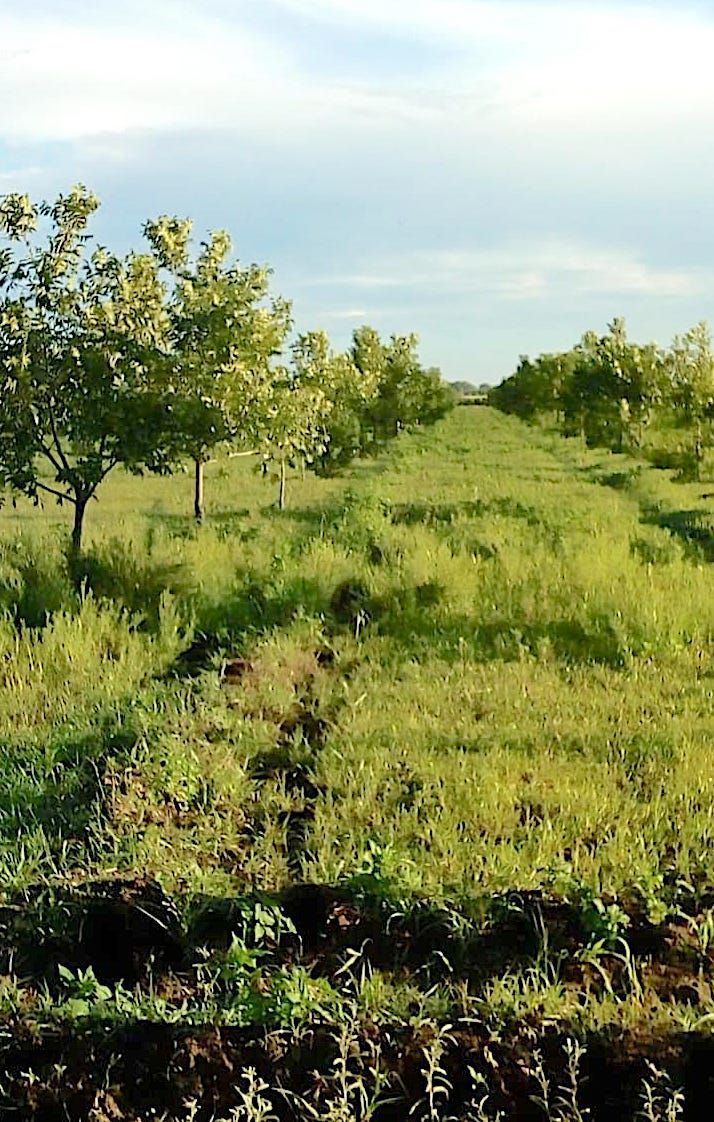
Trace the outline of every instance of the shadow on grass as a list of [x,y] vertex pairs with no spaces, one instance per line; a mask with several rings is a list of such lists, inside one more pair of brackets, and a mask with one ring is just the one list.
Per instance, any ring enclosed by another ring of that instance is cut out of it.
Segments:
[[171,674],[188,678],[216,665],[220,652],[239,653],[246,640],[306,616],[321,620],[326,636],[377,634],[392,640],[404,658],[429,658],[454,663],[466,657],[478,661],[514,661],[527,657],[553,657],[567,663],[597,664],[619,669],[648,647],[648,637],[628,634],[617,620],[604,613],[592,613],[586,618],[569,617],[540,619],[511,617],[476,623],[470,615],[445,612],[440,605],[445,591],[438,581],[430,580],[407,587],[398,587],[380,596],[373,595],[358,574],[330,589],[314,579],[296,577],[272,586],[261,582],[247,583],[228,597],[207,606],[198,614],[195,641],[179,656]]
[[525,520],[528,524],[534,526],[543,523],[542,514],[535,508],[511,498],[507,497],[501,499],[464,501],[452,503],[413,502],[393,505],[390,510],[392,523],[410,526],[417,525],[434,526],[451,523],[464,518],[482,518],[493,514]]
[[[215,530],[220,538],[237,537],[245,541],[245,534],[252,529],[246,530],[245,522],[251,515],[251,511],[247,508],[239,509],[222,509],[210,512],[206,517],[204,525]],[[147,520],[152,528],[165,530],[171,537],[183,540],[195,539],[202,529],[191,514],[171,514],[154,511],[147,514]]]
[[185,669],[189,675],[210,665],[219,651],[239,648],[246,637],[253,637],[277,627],[284,627],[300,616],[320,616],[328,609],[328,601],[324,588],[315,580],[296,577],[277,583],[249,579],[218,601],[195,605],[196,630],[194,642],[178,657],[177,670]]
[[30,627],[43,627],[54,613],[65,611],[75,611],[79,606],[79,601],[64,559],[53,556],[19,542],[11,542],[2,545],[2,575],[0,579],[0,610],[13,618],[18,625]]
[[36,885],[13,897],[4,910],[0,905],[0,929],[3,935],[0,965],[57,986],[59,964],[76,971],[91,968],[103,983],[135,983],[176,969],[190,971],[204,950],[227,950],[233,939],[269,950],[278,961],[302,962],[317,974],[330,977],[341,971],[348,953],[358,951],[371,968],[408,971],[425,989],[453,974],[484,980],[539,957],[545,937],[551,950],[573,953],[588,940],[576,907],[538,892],[496,895],[485,905],[487,914],[477,922],[460,911],[423,900],[406,901],[389,895],[382,885],[361,883],[334,885],[299,882],[275,893],[247,892],[244,896],[217,897],[194,894],[175,898],[165,893],[157,882],[126,878],[113,880],[89,881],[73,887]]
[[554,657],[567,663],[594,664],[620,668],[646,647],[644,638],[625,634],[614,619],[605,614],[593,614],[586,619],[565,617],[533,620],[516,616],[479,623],[466,615],[440,613],[433,610],[439,589],[429,582],[412,590],[401,590],[395,598],[374,605],[372,621],[379,634],[395,640],[409,658],[430,657],[453,663],[466,656],[477,661],[512,661],[527,657]]
[[9,853],[22,852],[24,838],[41,837],[43,851],[50,857],[54,854],[65,859],[72,848],[83,850],[89,842],[87,832],[97,815],[102,796],[102,778],[105,762],[110,758],[130,751],[136,740],[136,734],[118,716],[98,722],[96,727],[80,733],[63,730],[50,734],[51,740],[46,744],[9,742],[0,744],[0,846]]
[[642,469],[640,465],[635,466],[624,470],[603,473],[599,470],[595,472],[590,472],[588,478],[602,486],[605,486],[618,491],[626,491],[636,485],[642,473]]
[[697,560],[714,561],[714,513],[703,508],[686,510],[666,511],[651,509],[643,514],[642,521],[646,524],[653,525],[666,530],[684,544],[690,556]]
[[193,584],[192,578],[186,567],[180,563],[158,563],[144,557],[139,558],[130,546],[117,539],[113,539],[104,545],[93,549],[70,561],[69,566],[73,584],[84,592],[89,591],[100,601],[105,600],[121,606],[133,615],[142,617],[146,626],[153,629],[158,625],[162,600],[167,593],[177,596],[189,594]]
[[[335,979],[344,974],[347,960],[358,974],[365,967],[408,975],[423,991],[452,976],[483,982],[538,961],[544,952],[574,960],[593,937],[591,908],[539,890],[507,891],[459,906],[399,897],[398,886],[360,875],[340,884],[296,883],[272,893],[246,890],[244,895],[221,897],[192,893],[175,897],[165,893],[158,882],[127,878],[85,882],[72,887],[36,885],[15,896],[0,912],[0,929],[3,935],[0,962],[6,974],[13,963],[25,975],[57,987],[59,965],[83,971],[91,967],[100,981],[111,984],[149,982],[177,969],[188,976],[207,952],[225,951],[235,939],[270,956],[274,963],[300,963],[316,975]],[[666,921],[654,925],[635,902],[628,909],[629,925],[624,936],[633,954],[668,961],[672,932]],[[467,913],[476,908],[478,919]]]

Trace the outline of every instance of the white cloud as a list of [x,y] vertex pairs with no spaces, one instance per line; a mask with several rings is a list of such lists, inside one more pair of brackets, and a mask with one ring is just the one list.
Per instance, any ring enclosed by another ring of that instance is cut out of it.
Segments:
[[43,169],[38,166],[30,166],[0,171],[0,188],[4,191],[23,191],[27,188],[28,180],[35,180],[43,174]]
[[654,267],[627,251],[554,240],[540,243],[509,245],[487,250],[418,252],[378,263],[366,271],[322,279],[315,284],[337,285],[364,291],[399,290],[438,294],[451,293],[487,295],[502,300],[534,300],[564,292],[577,295],[640,295],[666,298],[696,296],[711,288],[713,276],[702,271]]
[[408,90],[345,83],[322,77],[318,69],[300,67],[295,43],[288,42],[278,33],[269,36],[249,30],[236,8],[236,17],[227,21],[198,0],[155,0],[149,5],[132,0],[99,14],[86,2],[60,14],[25,16],[0,4],[0,138],[11,142],[82,139],[106,145],[113,159],[118,150],[115,137],[140,131],[190,129],[235,129],[266,142],[294,140],[295,130],[313,137],[322,130],[342,131],[346,123],[357,129],[389,128],[390,122],[421,120],[433,113],[428,103]]
[[[359,319],[375,319],[384,330],[428,330],[432,357],[471,351],[480,308],[479,331],[498,335],[506,369],[520,349],[552,345],[538,330],[577,335],[606,299],[643,311],[642,335],[708,315],[714,272],[686,265],[712,257],[714,161],[708,141],[714,122],[714,5],[606,0],[149,0],[29,0],[25,5],[0,1],[0,143],[13,151],[0,174],[0,194],[41,178],[41,162],[53,189],[80,174],[113,200],[107,229],[126,239],[127,212],[158,178],[169,201],[207,224],[248,223],[255,255],[281,265],[308,312],[346,335]],[[435,247],[425,252],[390,252],[405,244]],[[354,51],[346,76],[337,65]],[[308,16],[307,24],[280,14]]]
[[[99,6],[84,0],[39,18],[6,3],[0,11],[0,139],[77,138],[137,129],[204,127],[235,128],[259,134],[270,128],[309,135],[323,127],[338,132],[364,125],[382,131],[401,124],[420,124],[465,137],[511,129],[514,138],[572,128],[572,143],[604,128],[615,132],[661,130],[684,118],[692,127],[714,119],[714,18],[688,7],[573,0],[337,0],[271,0],[277,7],[274,33],[248,31],[237,0],[228,20],[210,0],[158,0]],[[448,45],[453,51],[447,65],[437,57],[419,78],[403,76],[397,62],[390,80],[346,83],[335,79],[317,63],[301,64],[298,43],[280,31],[279,7],[307,15],[346,39],[352,28],[368,28],[402,38],[402,54],[414,40]]]
[[97,21],[89,7],[85,19],[77,9],[73,14],[25,17],[5,6],[0,19],[0,136],[14,140],[73,138],[126,131],[260,123],[262,104],[287,104],[288,89],[295,94],[295,83],[288,80],[289,64],[287,53],[275,42],[266,42],[201,13],[200,6],[166,2],[141,5],[135,2],[118,7],[105,20]]
[[406,38],[449,45],[460,57],[450,62],[444,77],[446,88],[461,101],[461,109],[476,114],[495,105],[518,121],[544,126],[550,121],[575,122],[586,128],[595,121],[605,121],[617,128],[671,120],[683,112],[711,119],[714,95],[714,19],[711,14],[686,4],[657,5],[607,0],[389,0],[276,0],[286,9],[300,12],[318,21],[357,28],[366,26]]
[[323,313],[323,318],[339,321],[361,320],[367,317],[369,313],[365,308],[349,308],[347,309],[336,309]]

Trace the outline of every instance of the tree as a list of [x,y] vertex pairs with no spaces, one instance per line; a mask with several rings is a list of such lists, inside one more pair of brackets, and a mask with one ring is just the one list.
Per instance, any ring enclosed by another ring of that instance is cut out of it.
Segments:
[[576,368],[584,359],[583,346],[589,337],[585,336],[582,345],[565,352],[545,353],[532,360],[529,356],[521,356],[516,371],[502,382],[488,391],[488,402],[503,412],[513,414],[529,421],[538,416],[554,414],[566,432],[572,431],[574,417],[578,418],[578,432],[582,421],[581,413],[583,408],[582,389],[574,375]]
[[692,429],[693,435],[692,451],[696,478],[699,478],[706,450],[711,441],[711,422],[714,415],[714,354],[709,326],[704,322],[700,322],[683,335],[675,337],[668,358],[671,377],[671,398],[683,424]]
[[292,365],[279,369],[256,417],[255,436],[261,447],[264,470],[272,464],[277,464],[279,483],[279,508],[284,510],[286,498],[286,479],[288,467],[313,466],[330,445],[330,421],[347,394],[355,392],[354,387],[359,375],[349,356],[333,352],[326,334],[320,330],[300,335],[292,347]]
[[364,377],[376,382],[376,391],[366,397],[361,414],[361,451],[367,451],[373,447],[377,448],[404,429],[416,424],[429,424],[443,416],[455,403],[455,396],[436,368],[425,370],[422,366],[417,352],[418,340],[416,335],[401,336],[393,335],[387,343],[383,343],[375,329],[365,326],[354,333],[351,354],[354,364]]
[[[352,352],[324,359],[322,380],[332,404],[326,424],[327,441],[320,460],[314,462],[324,474],[345,466],[363,451],[368,441],[366,426],[366,413],[378,394],[383,352],[376,333],[370,327],[354,331]],[[324,339],[322,345],[323,354],[327,343]]]
[[613,440],[613,424],[619,413],[619,398],[617,378],[612,366],[603,360],[602,341],[594,331],[588,331],[573,349],[569,376],[561,386],[559,400],[561,407],[562,431],[567,436],[580,435],[588,444],[609,443]]
[[421,425],[430,425],[445,416],[456,404],[457,396],[451,386],[444,380],[441,370],[436,367],[421,369],[417,378],[416,397],[416,416],[413,423]]
[[153,256],[132,253],[122,259],[99,247],[89,256],[87,226],[99,204],[97,198],[81,184],[52,202],[33,203],[27,195],[11,194],[0,199],[0,231],[9,242],[0,255],[0,482],[38,502],[46,494],[74,507],[72,546],[75,555],[81,550],[85,512],[101,483],[119,463],[134,471],[166,471],[169,465],[168,434],[173,425],[164,379],[164,357],[169,325],[164,290]]
[[371,419],[375,442],[379,443],[398,435],[399,431],[416,419],[415,386],[420,367],[417,351],[418,340],[415,335],[401,336],[393,335],[387,345],[383,344],[383,357],[377,395],[371,404],[368,413]]
[[590,445],[603,444],[621,452],[625,446],[638,448],[657,405],[662,401],[666,383],[663,355],[654,344],[639,345],[628,341],[625,320],[616,317],[602,337],[588,331],[570,353],[570,361],[565,366],[557,397],[562,408],[562,427],[566,435],[581,434]]
[[277,464],[279,483],[278,505],[281,510],[285,509],[287,468],[310,463],[325,451],[328,442],[327,421],[334,405],[329,392],[329,368],[332,358],[327,337],[323,332],[312,332],[300,336],[293,345],[291,366],[281,368],[271,387],[266,409],[258,423],[257,434],[261,445],[264,470],[268,471],[270,464]]
[[651,419],[654,408],[662,399],[664,384],[662,355],[654,344],[640,345],[628,341],[625,320],[617,317],[609,327],[607,334],[597,341],[596,361],[603,373],[602,382],[608,387],[610,394],[607,404],[612,419],[610,426],[614,433],[613,446],[620,452],[625,446],[638,447],[642,442],[644,431]]
[[353,364],[359,375],[370,388],[351,422],[351,432],[354,454],[363,454],[369,451],[377,440],[376,404],[386,377],[387,357],[386,349],[377,330],[367,324],[354,330],[349,354]]
[[176,452],[189,455],[194,463],[194,515],[200,523],[204,514],[204,466],[219,445],[233,444],[242,447],[253,427],[252,418],[270,392],[272,358],[281,351],[290,328],[290,305],[281,299],[268,300],[269,270],[254,264],[246,267],[230,262],[231,238],[225,231],[213,231],[192,259],[190,248],[192,222],[165,216],[146,223],[144,230],[160,267],[168,271],[172,280],[172,297],[170,305]]

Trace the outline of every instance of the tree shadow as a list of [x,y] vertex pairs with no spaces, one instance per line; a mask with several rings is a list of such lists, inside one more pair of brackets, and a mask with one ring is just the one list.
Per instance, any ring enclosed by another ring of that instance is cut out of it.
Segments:
[[145,624],[154,628],[158,623],[163,599],[166,593],[177,595],[188,594],[193,586],[192,578],[185,565],[179,562],[153,562],[147,557],[139,557],[129,545],[118,539],[113,539],[89,550],[69,561],[70,572],[74,585],[83,592],[90,591],[99,600],[109,601],[120,605],[133,615],[143,617]]
[[540,525],[543,520],[542,512],[531,506],[509,497],[504,497],[490,500],[477,500],[439,503],[418,501],[393,505],[390,509],[391,520],[394,524],[436,526],[444,524],[448,525],[464,518],[483,518],[492,514],[525,520],[530,525]]
[[653,525],[666,530],[681,541],[690,557],[696,560],[714,561],[714,513],[703,508],[685,510],[669,511],[650,509],[643,514],[641,521],[645,524]]
[[324,588],[315,580],[295,576],[276,587],[267,581],[249,580],[216,602],[197,604],[195,610],[196,636],[193,644],[179,657],[177,668],[193,666],[194,670],[211,665],[217,652],[240,644],[246,635],[256,636],[277,627],[285,627],[300,616],[320,616],[329,608],[329,597]]
[[18,625],[36,628],[45,626],[55,613],[63,611],[75,611],[80,604],[64,558],[48,554],[35,547],[18,542],[9,542],[2,546],[3,575],[0,581],[0,610],[13,618]]
[[252,513],[247,507],[237,509],[220,509],[207,513],[203,525],[199,525],[192,514],[173,514],[154,511],[146,515],[151,527],[165,530],[170,537],[181,540],[195,540],[204,526],[215,531],[220,540],[233,537],[249,541],[257,532],[255,527],[245,525],[246,520],[250,518]]
[[566,663],[602,665],[620,669],[638,651],[639,643],[635,636],[626,636],[607,613],[592,613],[586,618],[564,616],[536,620],[516,615],[481,623],[464,614],[444,612],[438,608],[443,591],[436,582],[428,581],[408,589],[400,588],[386,596],[371,602],[362,610],[378,633],[394,640],[409,659],[430,656],[452,664],[466,657],[479,662],[516,661],[525,657],[541,658],[545,653]]
[[51,854],[65,855],[73,848],[83,850],[89,842],[88,833],[102,798],[102,776],[108,759],[128,753],[136,742],[137,734],[119,715],[99,720],[95,727],[80,733],[73,730],[58,731],[49,745],[8,741],[0,744],[0,845],[10,853],[22,848],[23,839],[40,835],[44,849]]
[[395,891],[361,877],[340,884],[296,883],[270,893],[248,890],[242,895],[221,897],[195,893],[174,897],[164,892],[158,882],[126,877],[65,886],[33,885],[0,908],[0,962],[6,974],[11,963],[23,974],[57,987],[59,964],[76,971],[91,968],[100,982],[134,984],[155,980],[172,971],[190,972],[205,953],[227,950],[233,940],[268,951],[276,962],[301,963],[318,975],[333,977],[343,971],[345,957],[355,951],[369,968],[409,973],[424,989],[452,975],[484,981],[517,966],[532,963],[542,951],[544,936],[551,951],[574,951],[588,939],[578,909],[564,901],[550,898],[538,891],[498,893],[484,904],[484,915],[477,921],[460,909],[418,899],[407,902]]

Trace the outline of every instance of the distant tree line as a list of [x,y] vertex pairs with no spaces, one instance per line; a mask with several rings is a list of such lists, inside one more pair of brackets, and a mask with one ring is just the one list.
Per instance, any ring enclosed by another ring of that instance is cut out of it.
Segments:
[[39,501],[47,497],[74,507],[72,549],[80,551],[86,510],[105,477],[119,465],[133,472],[170,473],[188,460],[194,464],[194,513],[199,522],[204,516],[204,465],[218,454],[255,455],[264,472],[279,479],[279,506],[284,506],[287,469],[301,466],[325,473],[343,467],[355,456],[373,453],[404,429],[433,422],[449,410],[454,396],[436,369],[423,369],[413,334],[383,341],[372,327],[359,328],[347,353],[335,352],[323,330],[295,335],[290,303],[269,293],[270,270],[234,260],[229,234],[219,229],[195,247],[190,220],[163,216],[144,224],[145,248],[122,256],[93,243],[87,229],[100,202],[86,187],[78,186],[53,201],[35,203],[25,193],[0,196],[0,373],[0,486]]
[[581,435],[589,445],[607,446],[616,451],[637,449],[642,445],[647,429],[656,419],[666,417],[686,432],[692,472],[697,479],[707,450],[714,442],[714,354],[710,329],[703,321],[675,339],[669,348],[660,348],[655,343],[637,344],[628,339],[625,321],[619,317],[610,324],[604,335],[588,331],[577,345],[565,352],[543,354],[534,359],[522,356],[515,373],[489,392],[489,402],[498,408],[527,420],[546,415],[554,417],[563,435]]
[[476,399],[480,401],[485,399],[493,387],[490,383],[482,383],[478,385],[467,381],[459,380],[461,381],[453,381],[449,383],[456,396],[459,401]]

